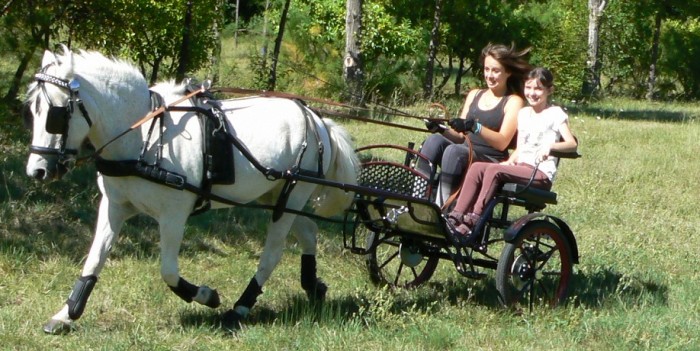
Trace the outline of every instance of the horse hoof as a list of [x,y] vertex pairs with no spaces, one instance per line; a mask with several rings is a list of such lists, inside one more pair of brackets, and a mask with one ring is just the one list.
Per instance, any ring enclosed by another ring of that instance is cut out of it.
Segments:
[[53,335],[62,335],[67,334],[72,331],[72,327],[70,323],[66,323],[66,322],[54,319],[53,318],[43,326],[43,331],[48,334]]
[[318,279],[313,289],[306,291],[308,299],[312,302],[324,302],[325,298],[328,288],[326,284],[322,280]]
[[215,289],[211,289],[211,294],[204,305],[211,308],[215,308],[219,307],[221,303],[219,295],[217,290]]
[[239,313],[232,309],[230,309],[224,313],[222,317],[221,324],[222,328],[228,331],[234,332],[240,330],[242,327],[241,323],[243,318]]

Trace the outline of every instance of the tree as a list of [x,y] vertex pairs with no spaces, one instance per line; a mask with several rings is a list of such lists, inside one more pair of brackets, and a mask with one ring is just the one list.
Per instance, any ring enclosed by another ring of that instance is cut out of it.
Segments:
[[285,0],[284,6],[280,18],[280,22],[278,28],[278,32],[275,43],[269,75],[267,87],[268,90],[275,90],[277,78],[277,66],[278,62],[287,19],[287,15],[289,10],[291,0]]
[[3,46],[10,48],[9,52],[17,58],[19,63],[9,84],[9,88],[4,97],[7,102],[15,101],[23,84],[22,79],[37,49],[48,49],[51,37],[57,32],[62,22],[61,20],[69,7],[69,0],[60,1],[28,0],[26,1],[8,2],[3,10],[5,14],[3,18]]
[[584,82],[582,90],[582,94],[586,97],[591,97],[600,87],[600,70],[601,64],[599,60],[599,56],[598,49],[599,41],[600,19],[604,11],[607,4],[607,0],[588,0],[589,19],[588,34],[588,59],[586,63],[586,68]]
[[190,38],[192,19],[192,1],[188,0],[186,7],[186,12],[183,25],[182,43],[180,49],[179,59],[178,62],[179,62],[175,78],[177,82],[182,82],[184,79],[187,72],[187,67],[189,63],[190,43]]
[[362,36],[362,10],[363,0],[347,0],[346,7],[346,39],[344,63],[344,77],[346,85],[346,95],[352,105],[361,105],[364,97],[363,88],[364,79],[363,74],[363,65],[360,39]]
[[442,0],[435,0],[435,4],[433,25],[430,36],[430,41],[428,53],[428,57],[426,67],[426,73],[424,81],[424,86],[423,99],[432,99],[433,94],[433,90],[434,68],[440,42],[440,32],[441,6]]
[[689,18],[697,18],[700,14],[700,6],[695,2],[688,2],[684,0],[663,0],[659,2],[653,0],[651,4],[654,8],[654,30],[650,54],[650,58],[649,73],[647,83],[646,99],[651,100],[655,99],[657,75],[657,66],[660,54],[660,41],[663,21],[666,19],[677,19],[683,21]]

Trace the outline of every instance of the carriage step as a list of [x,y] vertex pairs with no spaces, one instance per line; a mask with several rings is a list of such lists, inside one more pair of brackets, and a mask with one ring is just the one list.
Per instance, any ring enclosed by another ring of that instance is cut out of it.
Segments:
[[461,275],[468,278],[478,280],[482,279],[488,276],[484,273],[480,273],[473,270],[464,271],[462,270],[458,270]]
[[468,278],[473,279],[477,279],[477,280],[485,278],[488,274],[478,272],[473,269],[473,267],[470,269],[457,265],[456,267],[458,272],[461,275]]

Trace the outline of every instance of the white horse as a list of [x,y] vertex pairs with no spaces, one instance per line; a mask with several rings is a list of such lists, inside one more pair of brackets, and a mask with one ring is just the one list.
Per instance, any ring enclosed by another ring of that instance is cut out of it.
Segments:
[[[82,271],[66,303],[43,328],[51,334],[69,332],[83,312],[89,296],[125,220],[141,212],[158,221],[160,233],[161,275],[166,284],[182,299],[216,307],[220,304],[217,291],[206,286],[196,286],[179,275],[178,256],[186,221],[201,195],[187,189],[200,189],[205,180],[202,127],[196,113],[189,111],[171,111],[146,122],[141,118],[153,116],[149,88],[141,73],[129,63],[107,58],[96,52],[72,52],[64,47],[62,55],[45,51],[41,70],[29,88],[27,100],[33,131],[26,171],[28,176],[41,180],[58,179],[73,166],[77,151],[86,139],[98,149],[100,159],[110,161],[135,160],[142,156],[140,172],[114,175],[109,172],[99,172],[97,180],[102,197],[93,242]],[[348,207],[353,196],[346,188],[323,185],[356,184],[359,164],[346,131],[330,120],[321,118],[299,102],[278,98],[253,97],[218,101],[230,127],[229,140],[239,140],[245,147],[232,149],[236,181],[231,185],[211,185],[212,209],[253,202],[279,206],[267,228],[267,236],[257,271],[238,301],[221,316],[224,327],[236,328],[252,307],[266,282],[281,258],[286,236],[292,230],[302,247],[301,284],[309,298],[324,299],[327,287],[316,276],[316,224],[307,217],[297,215],[311,198],[316,216],[331,216]],[[162,83],[152,88],[169,104],[186,94],[184,85]],[[322,173],[328,183],[294,182],[298,170]],[[186,99],[176,106],[192,106],[192,101]],[[254,158],[246,158],[242,149],[248,149]],[[151,123],[155,123],[154,132],[149,133]],[[124,162],[132,167],[136,162]]]

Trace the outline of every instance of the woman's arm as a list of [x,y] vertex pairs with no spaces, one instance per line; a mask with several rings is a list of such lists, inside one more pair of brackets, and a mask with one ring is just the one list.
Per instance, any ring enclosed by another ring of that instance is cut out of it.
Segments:
[[509,146],[517,130],[517,115],[521,108],[525,106],[524,100],[517,95],[511,95],[504,109],[504,118],[501,126],[498,132],[482,127],[480,134],[487,143],[495,149],[503,151]]
[[[480,90],[476,89],[472,89],[467,95],[461,112],[460,113],[459,118],[464,119],[466,118],[471,104],[476,94]],[[451,129],[447,129],[442,135],[451,141],[455,143],[462,143],[466,140],[464,134],[455,131]]]

